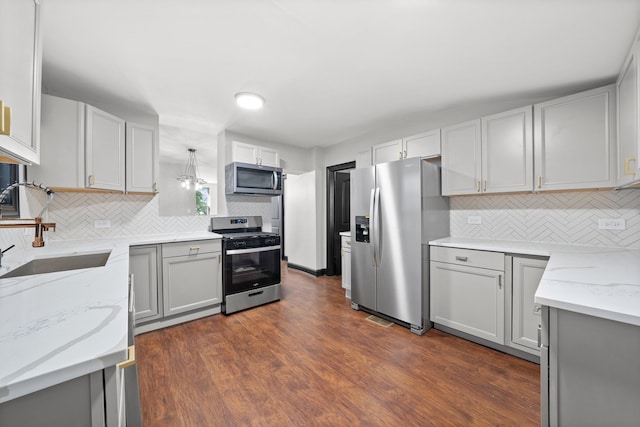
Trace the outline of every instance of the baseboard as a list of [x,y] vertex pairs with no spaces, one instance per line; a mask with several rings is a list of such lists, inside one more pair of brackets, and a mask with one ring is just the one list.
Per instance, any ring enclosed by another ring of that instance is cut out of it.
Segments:
[[306,273],[313,275],[317,277],[325,275],[326,271],[326,269],[315,270],[302,266],[290,263],[287,263],[288,268],[290,268],[305,272]]

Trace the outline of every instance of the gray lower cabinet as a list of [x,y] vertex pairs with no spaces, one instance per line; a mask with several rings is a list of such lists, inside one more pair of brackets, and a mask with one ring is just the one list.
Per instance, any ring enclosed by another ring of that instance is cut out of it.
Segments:
[[163,244],[162,271],[163,306],[165,316],[183,313],[222,302],[221,279],[221,245],[219,241],[207,241]]
[[159,268],[161,260],[160,256],[161,252],[160,245],[150,245],[148,246],[141,246],[131,247],[129,253],[129,269],[133,279],[134,291],[135,298],[136,322],[144,322],[162,317],[159,308],[160,295],[158,289]]
[[118,373],[119,368],[113,367],[91,373],[18,398],[4,403],[0,405],[0,426],[41,427],[88,427],[119,426],[118,415],[121,411],[118,408],[122,391],[118,389],[118,382],[115,377]]
[[134,246],[130,247],[130,272],[133,276],[136,316],[136,334],[192,320],[220,312],[222,297],[221,240],[205,240],[151,245]]
[[542,316],[541,379],[542,426],[613,426],[620,427],[631,426],[638,427],[640,420],[640,327],[633,325],[544,306]]
[[510,314],[510,332],[507,344],[512,347],[539,356],[538,329],[541,324],[541,306],[534,302],[535,293],[539,284],[549,259],[534,257],[514,256],[507,258],[507,265],[511,264],[512,272],[506,276],[511,278],[511,286],[507,288],[511,290],[511,296],[508,300],[511,308],[506,310]]
[[437,247],[433,246],[431,250],[430,276],[431,286],[430,317],[433,322],[497,344],[504,344],[504,297],[504,254],[502,253],[452,248]]

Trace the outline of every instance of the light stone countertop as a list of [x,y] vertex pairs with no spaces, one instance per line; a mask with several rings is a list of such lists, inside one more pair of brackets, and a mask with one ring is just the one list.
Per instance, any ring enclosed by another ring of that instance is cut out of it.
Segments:
[[543,305],[630,324],[640,326],[640,250],[632,249],[533,242],[522,242],[450,237],[429,242],[433,246],[450,247],[549,257],[548,263],[535,295],[535,302]]
[[1,275],[33,259],[112,251],[105,266],[93,268],[0,279],[0,403],[116,364],[127,359],[129,246],[199,240],[220,239],[220,235],[209,232],[195,232],[71,241],[48,241],[43,248],[14,249],[6,253],[2,260]]
[[351,232],[349,231],[344,231],[339,233],[340,236],[351,237]]

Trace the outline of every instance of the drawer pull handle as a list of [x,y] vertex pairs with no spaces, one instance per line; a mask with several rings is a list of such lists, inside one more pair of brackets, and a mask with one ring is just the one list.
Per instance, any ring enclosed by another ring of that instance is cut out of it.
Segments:
[[135,345],[133,345],[128,347],[128,359],[118,364],[117,365],[118,368],[122,369],[135,365],[136,361],[135,354]]
[[457,256],[454,258],[458,261],[467,262],[468,258],[469,257],[463,256]]
[[264,291],[257,291],[259,292],[250,293],[249,292],[248,297],[251,297],[259,295],[264,293]]
[[636,160],[636,158],[625,158],[624,163],[624,174],[627,175],[635,175],[635,168],[631,168],[630,165],[631,162],[635,162]]
[[200,247],[198,246],[193,246],[189,248],[189,251],[199,251]]

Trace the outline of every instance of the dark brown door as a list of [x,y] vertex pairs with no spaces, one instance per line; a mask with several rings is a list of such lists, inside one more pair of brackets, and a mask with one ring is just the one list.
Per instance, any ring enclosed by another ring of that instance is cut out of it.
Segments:
[[334,245],[334,252],[336,270],[335,274],[340,275],[342,271],[341,256],[341,237],[339,233],[345,231],[349,231],[350,227],[350,174],[347,172],[336,172],[335,188],[334,221],[335,226],[333,243]]

